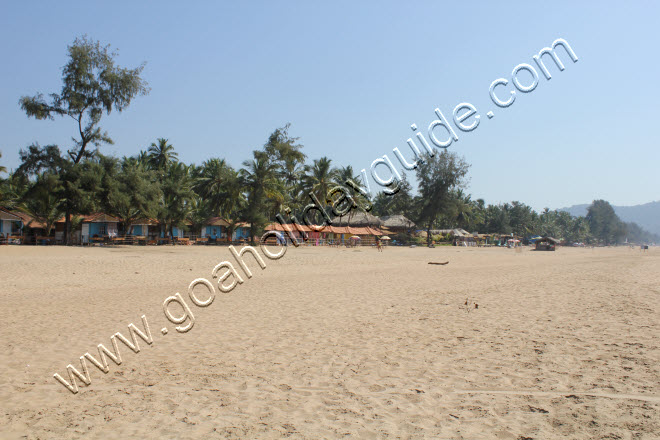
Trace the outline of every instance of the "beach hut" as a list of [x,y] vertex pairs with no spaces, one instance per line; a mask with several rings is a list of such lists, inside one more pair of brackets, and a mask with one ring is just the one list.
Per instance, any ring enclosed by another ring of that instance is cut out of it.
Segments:
[[132,242],[134,244],[145,244],[151,241],[157,240],[160,234],[160,227],[158,222],[156,219],[148,218],[142,218],[133,221],[129,227],[124,237],[128,242]]
[[[78,231],[72,231],[72,238],[76,241],[83,244],[87,244],[94,241],[104,241],[104,239],[117,237],[118,233],[118,229],[119,219],[104,213],[94,213],[89,215],[82,215],[78,216],[81,220],[81,229]],[[62,218],[56,222],[55,229],[55,237],[58,242],[64,239],[65,218]]]
[[[118,226],[119,220],[112,216],[102,213],[93,213],[95,214],[81,216],[82,218],[82,224],[80,233],[81,243],[88,243],[91,241],[96,241],[93,239],[101,239],[105,237],[116,237],[118,232]],[[64,219],[59,221],[64,222]]]
[[156,238],[159,234],[158,221],[154,219],[148,218],[142,218],[132,222],[126,235],[137,237],[148,237]]
[[50,225],[50,231],[47,231],[47,225],[37,220],[28,214],[19,210],[12,211],[12,213],[20,218],[22,223],[21,229],[22,235],[22,243],[35,244],[54,244],[55,238],[49,233],[54,231],[54,224]]
[[206,221],[206,224],[202,227],[200,236],[205,241],[214,242],[227,239],[227,227],[230,225],[227,221],[219,217],[212,217]]
[[19,242],[22,235],[22,229],[24,224],[21,217],[14,212],[0,206],[0,235],[3,243],[14,242]]
[[238,223],[233,233],[232,241],[237,241],[246,240],[250,238],[250,227],[251,227],[250,223],[242,222]]
[[391,233],[396,234],[410,234],[415,231],[417,227],[414,222],[407,218],[403,215],[399,214],[399,215],[384,216],[379,219],[383,222],[383,226],[388,229]]
[[332,220],[332,226],[366,227],[383,227],[384,223],[381,219],[366,212],[353,210],[346,215],[334,217]]
[[545,236],[540,239],[536,241],[535,250],[540,251],[555,251],[556,247],[560,241],[552,237]]

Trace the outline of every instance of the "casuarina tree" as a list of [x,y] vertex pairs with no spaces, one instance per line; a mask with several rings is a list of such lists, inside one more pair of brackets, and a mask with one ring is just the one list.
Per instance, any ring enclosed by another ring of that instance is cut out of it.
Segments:
[[[68,48],[69,59],[62,71],[62,88],[59,94],[54,92],[46,99],[42,93],[31,96],[23,96],[18,102],[28,117],[39,119],[53,119],[57,116],[68,117],[74,121],[77,132],[73,139],[73,144],[63,157],[74,169],[82,159],[90,155],[89,147],[113,143],[107,132],[103,131],[99,125],[103,114],[110,114],[112,110],[120,112],[127,108],[135,96],[147,94],[149,90],[146,83],[141,77],[144,64],[132,69],[119,67],[115,63],[116,51],[111,51],[110,46],[105,46],[84,36],[76,39]],[[71,239],[70,234],[71,200],[65,206],[65,241],[69,244]],[[75,172],[65,174],[61,177],[65,188],[69,186],[67,181],[75,177]],[[75,195],[65,193],[65,197],[70,198]]]

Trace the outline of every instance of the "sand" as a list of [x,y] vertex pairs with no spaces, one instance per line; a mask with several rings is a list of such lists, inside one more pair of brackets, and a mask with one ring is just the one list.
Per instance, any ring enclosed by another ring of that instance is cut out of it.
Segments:
[[[187,295],[188,284],[197,277],[211,278],[213,266],[232,257],[226,247],[181,246],[100,248],[1,246],[0,273],[3,314],[0,343],[0,438],[206,438],[520,439],[659,439],[660,431],[660,248],[645,253],[627,248],[560,249],[555,253],[474,248],[386,248],[382,254],[371,248],[337,249],[308,247],[289,250],[285,256],[261,270],[251,261],[254,276],[227,294],[218,292],[213,304],[203,309],[192,304]],[[68,380],[66,365],[81,369],[79,357],[88,352],[98,358],[97,344],[113,348],[109,337],[118,331],[127,336],[129,322],[142,329],[140,315],[146,315],[154,343],[150,345],[139,339],[139,354],[119,342],[123,363],[119,366],[110,361],[107,375],[87,361],[91,382],[74,395],[52,377],[57,372]],[[163,313],[163,300],[178,291],[187,300],[196,321],[188,333],[178,333]],[[451,262],[445,266],[427,265],[428,261]],[[204,300],[203,288],[194,290]]]

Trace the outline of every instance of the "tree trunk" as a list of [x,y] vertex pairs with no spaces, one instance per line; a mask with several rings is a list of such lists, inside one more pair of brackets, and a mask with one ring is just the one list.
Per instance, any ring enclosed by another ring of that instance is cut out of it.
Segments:
[[427,225],[427,246],[429,246],[430,248],[431,242],[431,232],[430,234],[431,229],[431,225],[430,221]]
[[67,204],[67,206],[65,210],[65,222],[64,241],[67,246],[71,245],[71,214],[70,209]]

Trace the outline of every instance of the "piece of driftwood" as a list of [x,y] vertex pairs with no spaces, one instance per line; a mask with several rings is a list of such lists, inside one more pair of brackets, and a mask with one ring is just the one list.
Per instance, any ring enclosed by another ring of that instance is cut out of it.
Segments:
[[427,264],[436,265],[446,265],[450,262],[448,261],[444,262],[430,262]]

